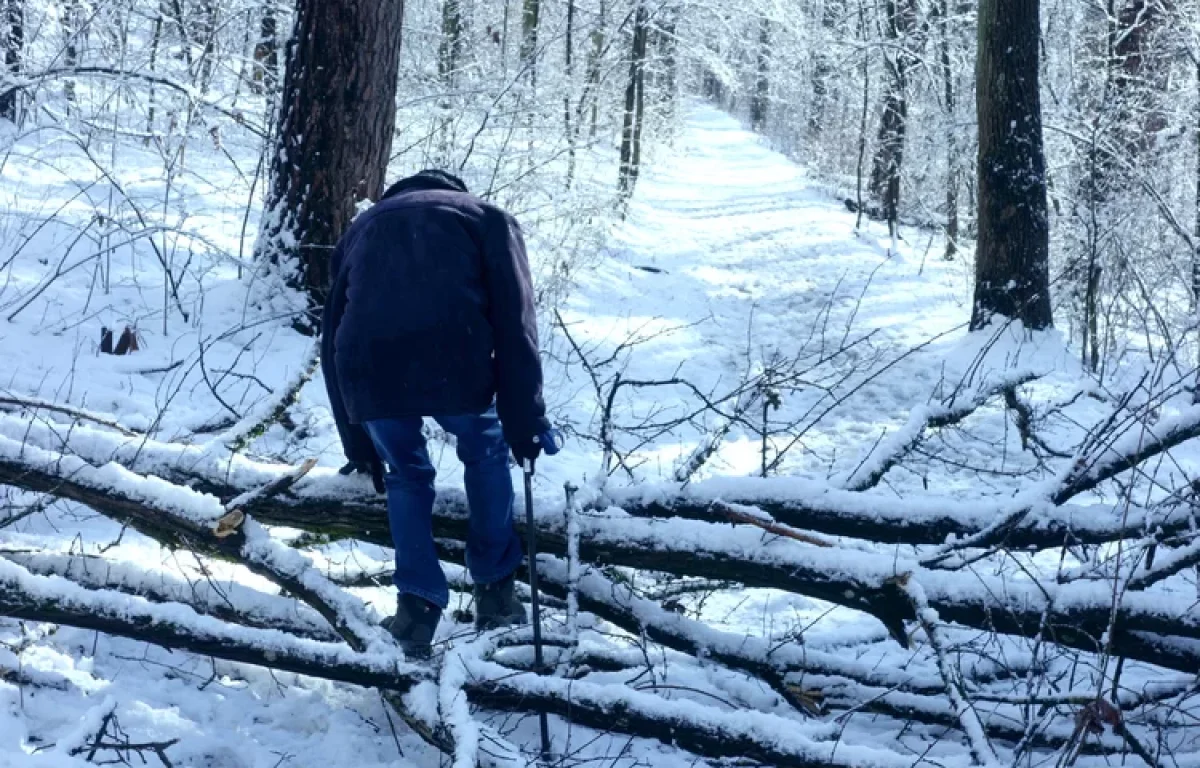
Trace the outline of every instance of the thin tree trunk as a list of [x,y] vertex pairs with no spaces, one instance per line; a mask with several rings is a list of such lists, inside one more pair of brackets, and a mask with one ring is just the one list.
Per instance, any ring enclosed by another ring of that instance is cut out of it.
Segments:
[[520,52],[521,65],[525,70],[531,86],[536,87],[537,76],[536,63],[540,18],[541,0],[523,0],[522,13],[522,40]]
[[[81,33],[81,26],[83,11],[79,0],[66,0],[63,9],[62,21],[64,36],[63,61],[68,69],[79,66],[78,39]],[[64,95],[68,102],[73,103],[76,99],[76,84],[73,78],[67,78],[64,82]]]
[[897,237],[903,156],[907,127],[909,71],[916,59],[909,51],[916,48],[914,37],[917,27],[917,8],[914,0],[887,0],[885,4],[887,37],[894,49],[890,57],[885,54],[884,60],[888,75],[884,99],[884,104],[871,176],[870,189],[888,223],[893,240]]
[[1040,0],[980,0],[978,14],[977,109],[979,133],[978,178],[978,234],[975,295],[971,321],[973,331],[985,327],[995,314],[1022,321],[1027,329],[1043,329],[1053,325],[1048,276],[1049,234],[1039,84]]
[[462,18],[460,0],[445,0],[442,9],[442,33],[438,60],[439,74],[446,88],[452,87],[455,73],[458,67],[462,49]]
[[510,25],[510,12],[511,0],[503,0],[502,26],[500,42],[501,48],[500,55],[502,76],[503,74],[507,79],[508,69],[508,48]]
[[170,0],[170,11],[180,36],[181,45],[185,61],[190,72],[193,63],[192,41],[185,15],[185,13],[180,0]]
[[260,26],[259,36],[254,48],[253,58],[255,63],[253,79],[253,88],[256,93],[271,92],[278,80],[278,69],[279,63],[277,26],[278,22],[277,9],[272,1],[264,6]]
[[219,18],[219,3],[214,0],[204,0],[200,5],[199,11],[198,36],[203,46],[197,76],[202,92],[206,92],[211,84],[215,63],[216,40]]
[[946,239],[944,255],[945,260],[953,260],[957,254],[959,233],[958,202],[958,163],[957,121],[956,116],[957,106],[953,71],[950,52],[951,18],[949,14],[949,0],[941,0],[940,7],[941,26],[940,45],[940,59],[943,81],[945,108],[948,122],[946,134],[947,148],[946,215]]
[[664,108],[665,117],[669,120],[675,115],[675,106],[677,97],[678,69],[677,10],[672,8],[668,10],[662,23],[660,39],[660,49],[658,53],[662,62],[663,80],[659,89],[660,100]]
[[760,21],[759,30],[758,45],[756,55],[756,73],[755,86],[750,107],[751,123],[754,130],[761,132],[765,129],[768,113],[768,101],[770,85],[769,80],[770,21],[765,17]]
[[[4,55],[5,67],[10,76],[16,77],[20,74],[24,47],[24,0],[7,0],[4,15]],[[16,123],[20,115],[20,90],[10,90],[0,96],[0,117]]]
[[566,81],[563,99],[564,134],[568,142],[568,166],[565,185],[568,189],[572,186],[576,161],[576,133],[572,126],[572,92],[574,88],[574,66],[573,55],[576,8],[575,0],[567,0],[565,37],[564,46],[564,58]]
[[645,57],[649,15],[645,6],[640,1],[635,13],[630,62],[629,78],[625,94],[624,111],[620,157],[619,193],[623,201],[632,196],[638,175],[640,160],[640,141],[643,118]]
[[[827,47],[827,39],[820,39],[813,53],[813,65],[811,78],[812,106],[809,111],[807,124],[810,138],[818,139],[823,131],[826,114],[829,104],[829,81],[833,71],[833,63]],[[839,10],[835,5],[833,0],[824,0],[821,12],[821,25],[823,33],[830,34],[835,24]]]
[[314,307],[322,305],[330,282],[329,263],[334,244],[349,224],[360,201],[380,196],[392,143],[404,4],[399,0],[299,0],[295,32],[289,44],[275,148],[271,155],[270,187],[255,257],[263,262],[284,266],[290,284],[307,292]]
[[1196,58],[1196,93],[1197,99],[1195,120],[1196,158],[1196,185],[1194,205],[1194,231],[1198,250],[1192,253],[1192,293],[1194,309],[1200,314],[1200,57]]
[[601,60],[606,42],[605,27],[607,20],[607,9],[606,0],[601,0],[599,8],[597,23],[591,34],[592,47],[588,57],[587,72],[587,81],[585,89],[591,100],[590,128],[589,133],[590,138],[594,140],[597,134],[598,126],[598,92],[601,75]]
[[[162,1],[159,2],[157,15],[154,21],[150,52],[149,67],[151,73],[155,73],[157,61],[161,46],[165,11]],[[147,115],[147,137],[144,143],[149,144],[154,133],[156,108],[156,90],[152,82],[149,87],[148,100],[149,105]]]
[[[864,167],[867,138],[867,125],[869,110],[870,78],[870,63],[868,55],[864,49],[862,64],[862,106],[860,116],[858,152],[856,171],[856,215],[855,230],[860,231],[864,212],[863,188],[864,174]],[[858,15],[858,32],[861,40],[866,41],[866,23],[865,0],[859,0]]]
[[451,163],[455,84],[462,51],[462,33],[463,23],[460,0],[444,0],[442,7],[442,24],[438,55],[438,70],[444,93],[439,100],[439,114],[437,118],[437,132],[439,144],[435,163],[440,166],[447,166]]

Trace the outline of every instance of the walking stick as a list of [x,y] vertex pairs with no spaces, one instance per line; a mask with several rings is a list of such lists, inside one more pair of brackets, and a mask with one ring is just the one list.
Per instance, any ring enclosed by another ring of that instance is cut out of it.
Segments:
[[[537,538],[533,507],[532,482],[534,471],[534,461],[528,460],[522,463],[526,512],[528,563],[530,585],[535,661],[535,668],[538,675],[543,673],[543,650],[541,626],[540,603],[537,568]],[[541,742],[541,758],[548,762],[551,751],[547,713],[544,708],[539,711],[539,719]]]

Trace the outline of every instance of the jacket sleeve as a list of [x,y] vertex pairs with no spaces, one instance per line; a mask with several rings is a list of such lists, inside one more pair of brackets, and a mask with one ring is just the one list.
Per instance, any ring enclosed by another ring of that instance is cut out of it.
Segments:
[[493,210],[487,227],[484,258],[489,302],[489,318],[494,335],[498,414],[509,444],[528,440],[549,429],[542,392],[543,374],[539,356],[537,322],[531,277],[523,238],[518,224],[510,215]]
[[334,253],[331,262],[331,274],[335,276],[325,303],[322,316],[321,365],[332,411],[347,460],[355,462],[369,462],[379,459],[369,436],[363,426],[350,423],[338,378],[335,350],[336,333],[345,310],[347,291],[347,271],[342,269],[343,249],[340,243]]

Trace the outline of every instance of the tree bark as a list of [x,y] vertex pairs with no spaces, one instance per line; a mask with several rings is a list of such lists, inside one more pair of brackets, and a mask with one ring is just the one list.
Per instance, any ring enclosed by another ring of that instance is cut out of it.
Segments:
[[1068,275],[1076,295],[1082,294],[1082,322],[1081,357],[1085,370],[1098,370],[1101,356],[1100,311],[1104,282],[1120,285],[1124,268],[1119,234],[1108,224],[1114,212],[1128,209],[1128,194],[1136,184],[1125,169],[1138,166],[1144,160],[1167,123],[1161,106],[1169,64],[1154,59],[1153,37],[1164,19],[1158,0],[1109,0],[1107,34],[1103,43],[1105,52],[1103,88],[1089,99],[1093,115],[1089,145],[1085,147],[1086,170],[1081,176],[1078,194],[1084,205],[1073,208],[1086,234],[1084,264],[1071,269]]
[[[24,44],[24,0],[6,0],[4,11],[4,59],[6,72],[14,78],[20,75]],[[20,90],[12,89],[0,94],[0,117],[16,123],[20,117],[19,102]]]
[[330,283],[329,264],[333,247],[354,216],[358,202],[377,199],[382,192],[392,141],[404,5],[402,0],[299,0],[294,35],[289,42],[275,149],[271,156],[270,187],[255,255],[260,261],[281,266],[291,285],[306,291],[314,308],[322,305]]
[[1039,87],[1040,0],[981,0],[978,13],[977,109],[979,131],[978,180],[978,236],[976,260],[976,281],[971,330],[984,328],[996,314],[1023,322],[1026,329],[1037,330],[1053,326],[1049,287],[1049,233],[1046,180]]

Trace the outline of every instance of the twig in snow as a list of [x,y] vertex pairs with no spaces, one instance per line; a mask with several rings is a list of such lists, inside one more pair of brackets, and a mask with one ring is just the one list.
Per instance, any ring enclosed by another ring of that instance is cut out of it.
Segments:
[[778,523],[771,519],[759,510],[753,510],[756,514],[745,508],[740,509],[734,505],[719,501],[713,502],[713,508],[729,520],[758,527],[770,533],[804,543],[821,547],[831,547],[836,546],[833,542],[789,527]]
[[81,409],[32,398],[10,396],[0,396],[0,407],[9,407],[32,411],[44,410],[58,413],[113,429],[128,437],[139,437],[140,433],[122,425],[108,417]]

